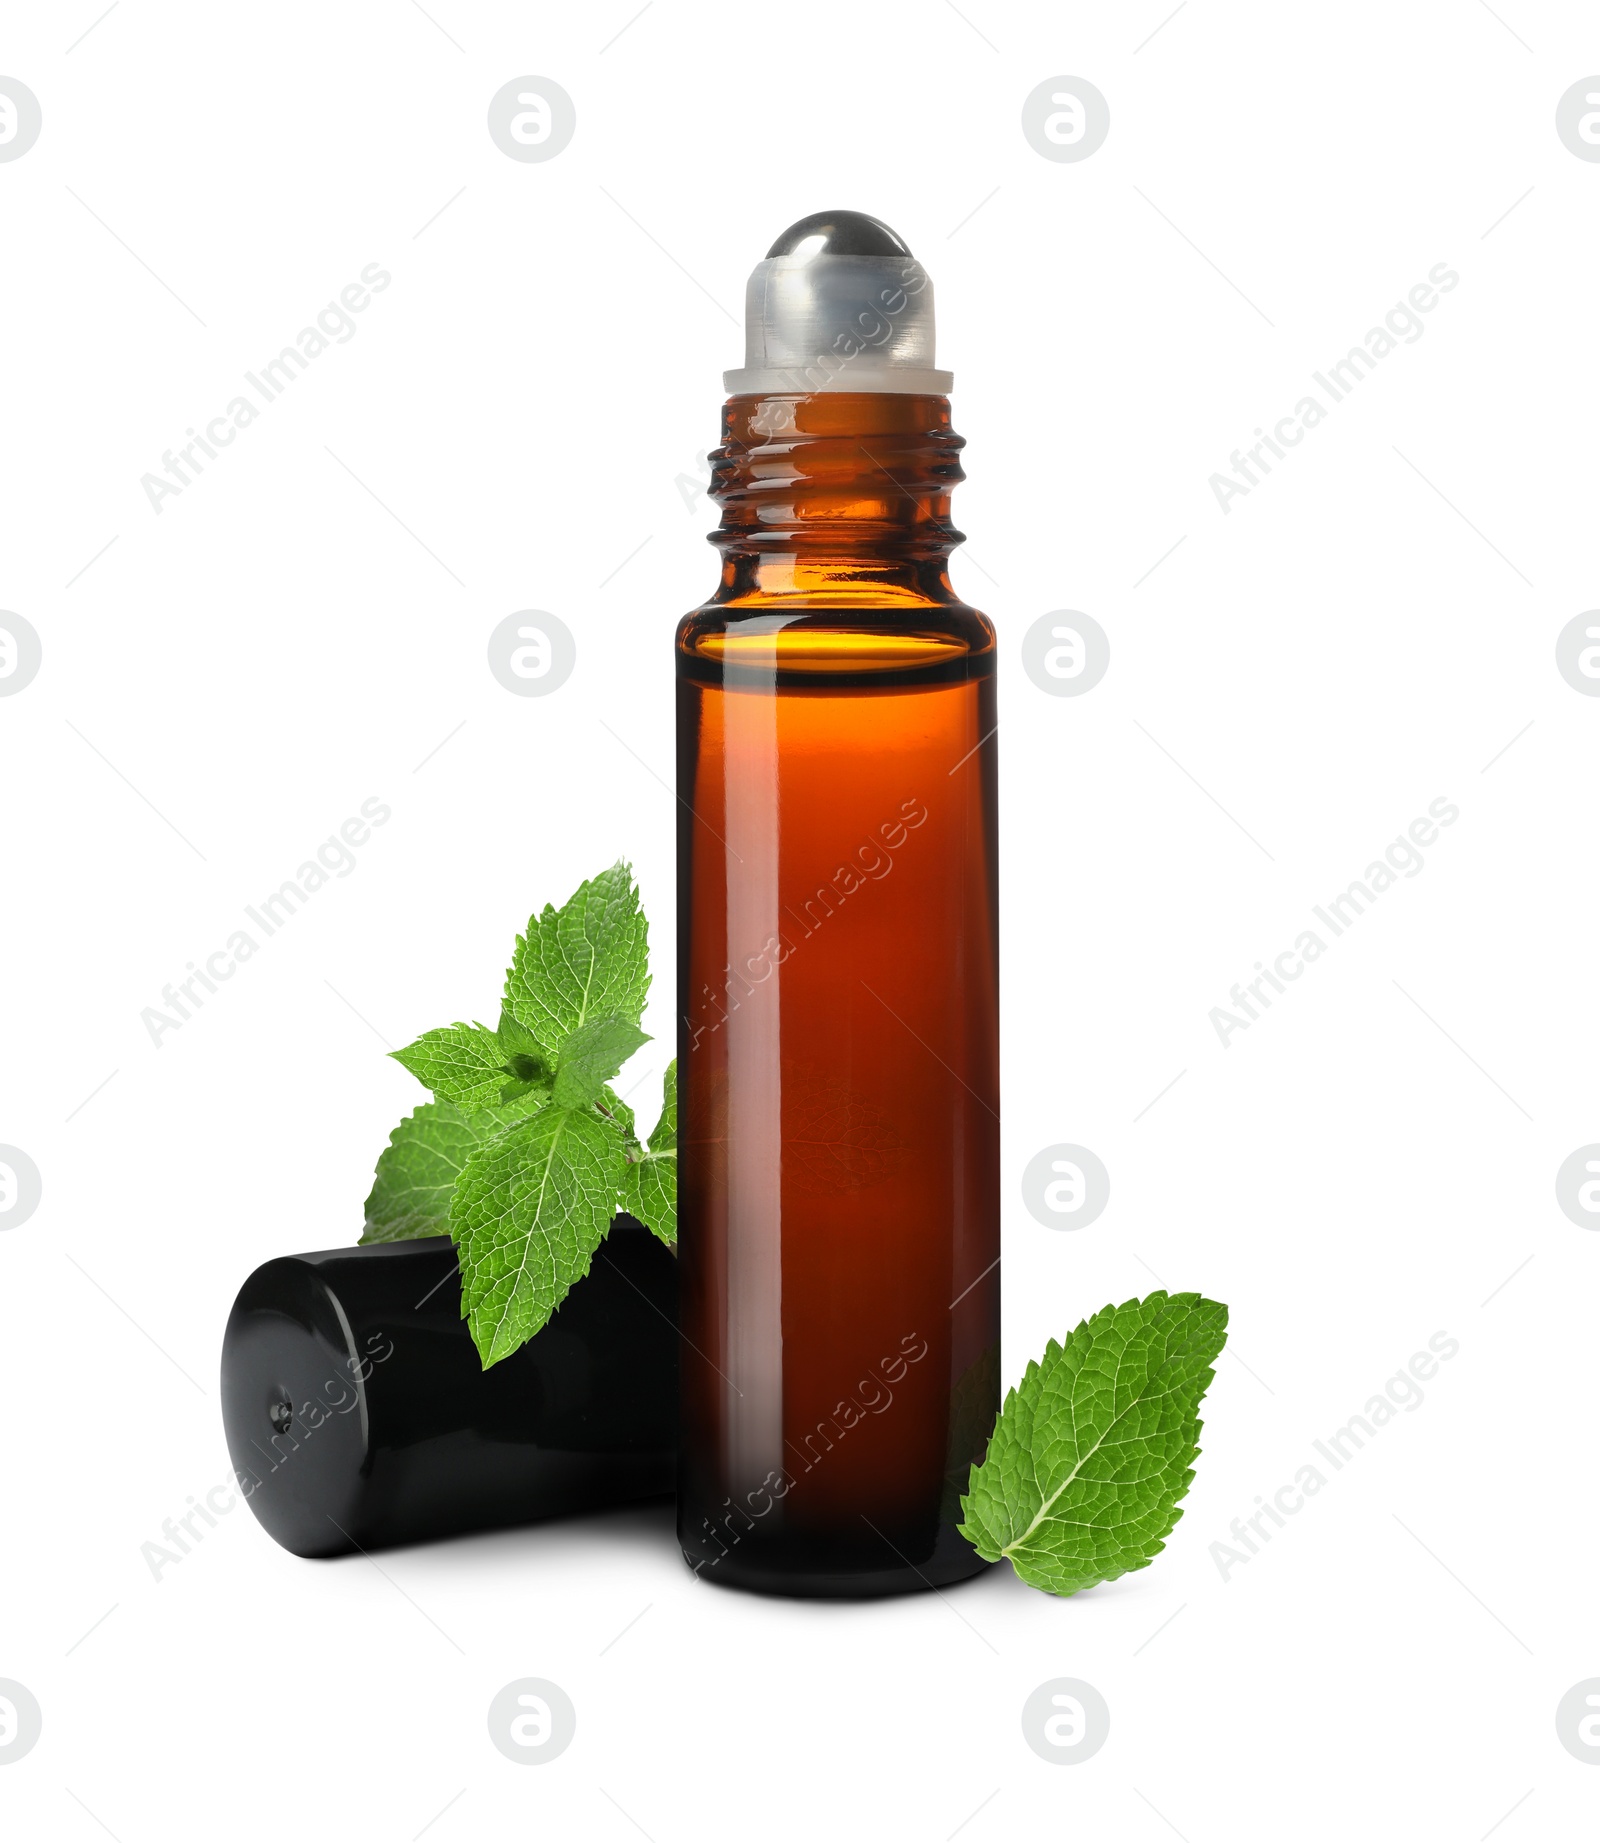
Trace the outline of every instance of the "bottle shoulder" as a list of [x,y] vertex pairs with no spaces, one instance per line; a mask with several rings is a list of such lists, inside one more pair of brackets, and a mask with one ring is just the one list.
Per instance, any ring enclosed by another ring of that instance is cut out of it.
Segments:
[[713,635],[766,635],[835,632],[867,636],[880,635],[891,644],[896,636],[917,633],[944,635],[975,652],[993,649],[996,637],[992,619],[976,607],[961,601],[936,602],[905,600],[871,603],[842,599],[767,598],[706,602],[686,613],[677,624],[679,646]]
[[690,612],[677,624],[676,653],[680,677],[707,683],[770,682],[775,671],[778,683],[843,689],[872,684],[940,684],[986,678],[994,672],[996,636],[992,622],[981,611],[962,602],[881,605],[796,603],[769,597],[759,602],[710,602]]

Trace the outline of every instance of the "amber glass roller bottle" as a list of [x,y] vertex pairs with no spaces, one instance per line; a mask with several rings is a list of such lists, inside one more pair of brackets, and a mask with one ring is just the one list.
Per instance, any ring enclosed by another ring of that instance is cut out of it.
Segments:
[[714,596],[678,626],[681,1373],[680,1544],[700,1579],[795,1595],[873,1595],[947,1585],[985,1566],[955,1529],[970,1464],[981,1456],[999,1404],[999,1143],[994,629],[951,589],[946,560],[962,536],[949,521],[962,441],[950,428],[950,373],[935,370],[932,285],[897,234],[863,214],[827,211],[788,229],[750,277],[745,368],[728,374],[722,445],[712,457],[723,578]]

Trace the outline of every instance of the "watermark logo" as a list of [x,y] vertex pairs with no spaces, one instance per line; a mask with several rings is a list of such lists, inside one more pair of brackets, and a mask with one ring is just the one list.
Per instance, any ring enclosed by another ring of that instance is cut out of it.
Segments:
[[555,158],[569,144],[576,129],[576,111],[572,99],[563,87],[546,77],[528,76],[510,81],[495,93],[489,104],[487,120],[491,139],[505,155],[520,162],[539,162]]
[[1427,330],[1421,316],[1432,311],[1459,283],[1459,274],[1442,261],[1432,266],[1426,279],[1410,288],[1404,301],[1395,301],[1381,324],[1370,329],[1362,342],[1311,375],[1321,394],[1307,394],[1273,424],[1271,434],[1258,425],[1255,445],[1242,443],[1229,455],[1232,477],[1215,471],[1208,480],[1221,513],[1231,514],[1231,499],[1246,496],[1273,472],[1271,457],[1283,462],[1309,431],[1328,418],[1332,407],[1344,401],[1401,344],[1415,344]]
[[42,661],[42,643],[36,629],[21,614],[0,610],[0,696],[14,695],[27,688],[38,674]]
[[576,663],[576,641],[570,629],[557,615],[530,608],[507,616],[490,632],[487,650],[489,669],[498,682],[514,694],[526,697],[547,695],[559,689],[571,675]]
[[1109,638],[1097,620],[1082,611],[1062,609],[1043,615],[1031,625],[1022,639],[1021,650],[1023,667],[1033,684],[1052,696],[1077,696],[1094,689],[1104,677],[1110,662]]
[[1575,157],[1590,162],[1600,161],[1600,76],[1592,76],[1572,85],[1558,101],[1555,116],[1557,132],[1562,142]]
[[1272,994],[1282,995],[1317,960],[1400,878],[1413,879],[1426,867],[1421,848],[1430,846],[1460,817],[1457,805],[1440,795],[1430,803],[1427,817],[1420,816],[1387,846],[1382,859],[1370,862],[1363,874],[1325,904],[1313,905],[1311,912],[1326,934],[1306,927],[1290,947],[1276,955],[1269,966],[1262,960],[1255,961],[1256,977],[1233,985],[1227,1006],[1214,1006],[1208,1014],[1222,1049],[1231,1047],[1230,1037],[1251,1027],[1272,1004]]
[[42,1182],[38,1167],[27,1154],[15,1146],[0,1144],[0,1231],[18,1228],[33,1215],[41,1200]]
[[38,139],[42,123],[41,109],[37,98],[30,88],[15,78],[0,75],[0,162],[18,159],[28,152]]
[[1576,616],[1561,629],[1556,642],[1556,663],[1562,677],[1574,689],[1587,696],[1600,696],[1600,608]]
[[280,1389],[267,1414],[272,1431],[266,1448],[252,1438],[251,1445],[266,1464],[265,1472],[235,1466],[231,1480],[214,1485],[201,1499],[190,1493],[186,1510],[162,1522],[161,1541],[145,1541],[140,1552],[157,1586],[162,1583],[164,1571],[187,1558],[240,1502],[250,1500],[268,1477],[278,1472],[314,1433],[362,1405],[361,1386],[369,1381],[376,1366],[394,1354],[395,1344],[385,1331],[367,1333],[362,1353],[344,1358],[339,1366],[346,1374],[333,1373],[323,1380],[321,1395],[305,1400],[297,1411],[287,1389]]
[[221,1483],[208,1490],[203,1501],[190,1494],[187,1500],[188,1508],[175,1518],[169,1517],[161,1527],[162,1541],[146,1541],[141,1546],[141,1555],[157,1585],[161,1584],[164,1569],[176,1565],[204,1540],[206,1530],[216,1528],[221,1517],[226,1515],[257,1488],[258,1481],[251,1475],[239,1471],[235,1476],[239,1489],[237,1496],[229,1483]]
[[[758,1484],[742,1492],[739,1504],[730,1493],[711,1516],[704,1516],[694,1538],[703,1552],[690,1569],[697,1577],[703,1567],[714,1566],[789,1494],[797,1479],[821,1463],[852,1430],[866,1422],[867,1415],[881,1415],[893,1405],[894,1389],[906,1376],[910,1366],[924,1359],[930,1348],[927,1339],[913,1332],[902,1336],[899,1350],[886,1356],[857,1383],[847,1387],[847,1398],[837,1402],[831,1417],[824,1416],[800,1442],[784,1441],[800,1464],[799,1473],[778,1468],[770,1469]],[[717,1544],[717,1554],[708,1553],[710,1542]]]
[[683,502],[686,513],[695,514],[704,511],[703,502],[710,496],[712,482],[711,457],[704,449],[698,447],[685,457],[683,466],[674,479],[673,483]]
[[574,1739],[577,1715],[572,1701],[558,1685],[540,1678],[523,1678],[508,1683],[491,1700],[488,1711],[488,1732],[495,1747],[507,1758],[520,1765],[548,1763],[564,1752]]
[[162,474],[147,472],[141,476],[141,485],[155,515],[163,514],[163,501],[193,487],[206,469],[205,461],[218,462],[222,452],[302,375],[331,345],[349,343],[359,330],[353,315],[364,312],[391,284],[391,274],[373,261],[316,315],[315,323],[303,328],[293,343],[283,346],[275,357],[242,374],[251,394],[238,393],[200,429],[190,425],[186,441],[176,442],[161,455]]
[[1461,1348],[1458,1340],[1442,1330],[1430,1335],[1426,1349],[1417,1351],[1367,1401],[1362,1412],[1353,1414],[1344,1425],[1311,1442],[1318,1459],[1306,1462],[1268,1497],[1257,1493],[1255,1510],[1231,1521],[1228,1541],[1212,1541],[1208,1551],[1225,1585],[1235,1571],[1253,1559],[1310,1501],[1402,1412],[1417,1412],[1427,1399],[1424,1384],[1433,1382],[1442,1364],[1454,1358]]
[[[736,953],[723,967],[720,992],[704,983],[685,1020],[691,1051],[704,1033],[718,1031],[742,1002],[746,1001],[851,899],[891,874],[897,853],[908,841],[910,833],[929,819],[929,808],[920,798],[912,797],[902,801],[898,816],[884,822],[846,857],[829,880],[819,881],[813,894],[802,895],[798,888],[785,893],[793,899],[781,902],[782,914],[797,932],[781,927],[754,950]],[[886,1003],[870,984],[866,989],[881,1004]]]
[[256,931],[239,926],[203,963],[189,960],[186,975],[163,987],[160,1006],[146,1006],[140,1014],[154,1048],[162,1049],[164,1034],[180,1029],[248,961],[327,884],[348,877],[358,865],[354,848],[365,845],[392,816],[392,809],[374,796],[361,803],[360,817],[346,818],[337,835],[330,835],[290,879],[242,910]]
[[1057,76],[1038,85],[1026,97],[1021,116],[1024,135],[1037,154],[1054,162],[1074,162],[1088,158],[1105,142],[1109,129],[1110,117],[1108,101],[1096,86],[1080,76]]
[[[1600,1229],[1600,1144],[1590,1144],[1579,1148],[1567,1157],[1559,1168],[1556,1179],[1556,1196],[1563,1213],[1580,1228],[1591,1230]],[[0,1157],[4,1157],[4,1149],[0,1147]]]
[[0,1678],[0,1765],[12,1764],[30,1752],[40,1737],[42,1729],[42,1714],[39,1703],[25,1686],[13,1680]]
[[[749,421],[750,431],[765,442],[778,440],[799,432],[797,399],[806,400],[822,389],[835,388],[851,364],[895,339],[897,322],[904,318],[913,324],[924,311],[915,300],[929,285],[929,277],[919,262],[909,256],[899,265],[897,283],[877,289],[875,299],[864,303],[848,324],[836,332],[827,350],[815,348],[809,364],[773,368],[773,379],[784,381],[784,394],[768,394]],[[742,444],[734,443],[718,449],[710,458],[713,463],[745,451]],[[824,335],[836,323],[825,316]]]
[[1109,1735],[1110,1713],[1104,1697],[1091,1685],[1079,1679],[1061,1678],[1043,1682],[1024,1701],[1021,1716],[1022,1733],[1030,1748],[1041,1758],[1052,1764],[1078,1764],[1090,1758],[1103,1747]]
[[1575,1684],[1563,1695],[1557,1705],[1555,1719],[1557,1735],[1563,1746],[1573,1757],[1588,1765],[1600,1764],[1600,1678],[1590,1678]]
[[1066,1143],[1047,1147],[1036,1155],[1024,1170],[1021,1187],[1024,1201],[1031,1215],[1044,1226],[1055,1229],[1082,1229],[1101,1216],[1110,1198],[1109,1171],[1095,1153],[1080,1145]]

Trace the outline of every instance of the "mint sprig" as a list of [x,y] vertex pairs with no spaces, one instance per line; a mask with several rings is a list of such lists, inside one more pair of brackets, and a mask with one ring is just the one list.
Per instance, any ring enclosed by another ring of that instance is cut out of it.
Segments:
[[426,1033],[394,1056],[436,1096],[399,1125],[379,1162],[363,1242],[389,1241],[448,1232],[458,1246],[464,1310],[485,1369],[509,1355],[548,1322],[571,1286],[584,1275],[617,1210],[631,1210],[670,1248],[676,1244],[676,1137],[675,1064],[666,1070],[664,1113],[644,1146],[636,1138],[633,1112],[608,1086],[647,1037],[639,1026],[649,984],[647,927],[630,867],[620,862],[580,887],[562,908],[546,907],[517,939],[498,1026],[458,1023]]
[[1025,1583],[1048,1592],[1067,1595],[1148,1565],[1182,1514],[1178,1507],[1192,1480],[1199,1431],[1198,1409],[1226,1337],[1227,1308],[1195,1294],[1162,1292],[1105,1308],[1028,1366],[1020,1384],[1008,1394],[984,1458],[972,1471],[960,1528],[986,1560],[1009,1559]]

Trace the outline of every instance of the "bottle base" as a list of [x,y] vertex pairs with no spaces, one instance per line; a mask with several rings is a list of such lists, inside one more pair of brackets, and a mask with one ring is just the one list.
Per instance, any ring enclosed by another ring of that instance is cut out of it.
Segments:
[[767,1538],[741,1552],[738,1547],[709,1556],[683,1546],[684,1561],[698,1580],[770,1596],[810,1599],[860,1600],[943,1589],[983,1574],[992,1567],[953,1528],[941,1528],[931,1555],[911,1561],[893,1551],[885,1551],[885,1565],[866,1564],[858,1543],[851,1542],[847,1551],[832,1556],[826,1544],[810,1539]]

